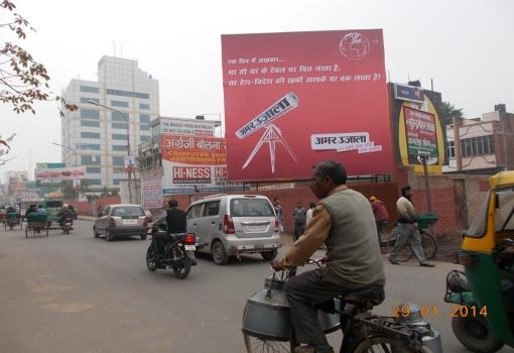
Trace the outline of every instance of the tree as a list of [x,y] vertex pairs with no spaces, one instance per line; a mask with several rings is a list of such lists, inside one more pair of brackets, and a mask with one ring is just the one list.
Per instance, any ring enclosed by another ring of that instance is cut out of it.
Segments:
[[[0,103],[12,105],[14,111],[18,114],[26,112],[31,112],[35,115],[34,103],[37,101],[56,101],[62,103],[65,109],[72,111],[77,110],[79,107],[73,104],[67,104],[60,96],[54,96],[50,94],[48,82],[50,77],[45,66],[34,59],[31,54],[20,46],[12,42],[5,42],[0,48]],[[35,31],[35,29],[29,25],[29,22],[20,15],[13,11],[17,8],[11,0],[0,0],[0,10],[8,13],[6,23],[0,23],[0,29],[7,29],[13,32],[15,36],[20,40],[26,39],[26,31]],[[14,136],[4,140],[0,140],[0,155],[5,154],[9,152],[9,143]]]
[[462,108],[460,109],[456,109],[453,104],[447,101],[443,101],[440,107],[441,122],[445,125],[445,126],[453,123],[453,117],[457,118],[458,119],[462,119],[463,117],[463,113]]

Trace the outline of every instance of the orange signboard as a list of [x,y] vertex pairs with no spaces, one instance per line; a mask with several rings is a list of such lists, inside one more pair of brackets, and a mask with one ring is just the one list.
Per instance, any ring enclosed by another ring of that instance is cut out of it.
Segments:
[[193,165],[222,165],[226,164],[226,146],[225,139],[212,137],[201,136],[189,136],[174,134],[161,134],[162,156],[163,160],[178,163]]

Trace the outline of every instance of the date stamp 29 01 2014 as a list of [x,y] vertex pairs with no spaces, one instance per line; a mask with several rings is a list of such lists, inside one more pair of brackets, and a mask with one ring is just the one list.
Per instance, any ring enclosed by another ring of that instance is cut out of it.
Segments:
[[[445,308],[440,309],[438,305],[426,305],[424,304],[419,306],[421,318],[438,317],[445,315],[447,315],[451,318],[456,317],[469,318],[481,316],[485,318],[488,314],[486,306],[482,307],[451,304],[449,308],[449,311]],[[412,308],[408,305],[391,305],[391,316],[398,318],[406,318],[410,316]]]

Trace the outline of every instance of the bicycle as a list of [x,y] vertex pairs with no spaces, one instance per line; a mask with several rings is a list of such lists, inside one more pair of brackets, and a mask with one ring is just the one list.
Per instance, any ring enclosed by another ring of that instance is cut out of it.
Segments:
[[[358,290],[351,291],[331,301],[318,305],[318,316],[326,334],[342,329],[343,333],[343,339],[340,352],[349,353],[381,352],[392,353],[431,353],[430,349],[424,346],[423,338],[428,336],[435,337],[435,332],[428,323],[413,323],[392,317],[375,315],[371,313],[371,309],[382,302],[385,296],[382,286],[369,286]],[[267,352],[280,353],[292,353],[297,345],[293,328],[290,321],[288,306],[282,291],[282,286],[296,269],[283,270],[279,279],[274,272],[272,279],[266,279],[265,288],[250,298],[245,307],[242,330],[247,353]],[[337,316],[339,320],[335,323],[325,316],[323,321],[323,313]],[[320,265],[320,260],[309,260],[308,263]]]
[[[428,213],[418,216],[417,221],[421,244],[426,260],[432,260],[436,256],[438,249],[438,243],[434,235],[429,230],[438,220],[438,216],[432,213]],[[389,234],[385,230],[380,235],[380,246],[386,248],[388,254],[390,254],[396,242],[398,236],[393,229]],[[407,262],[414,256],[409,241],[407,241],[403,247],[398,251],[396,259],[401,262]]]

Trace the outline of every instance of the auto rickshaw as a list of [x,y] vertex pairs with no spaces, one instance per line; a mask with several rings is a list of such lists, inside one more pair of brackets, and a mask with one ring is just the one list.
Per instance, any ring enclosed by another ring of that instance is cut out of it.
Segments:
[[460,304],[451,308],[452,320],[452,328],[459,341],[473,352],[480,352],[484,353],[498,351],[504,344],[514,348],[514,256],[511,256],[514,251],[514,171],[503,171],[489,178],[490,188],[477,216],[468,230],[463,233],[463,238],[459,255],[459,261],[464,267],[464,272],[461,277],[453,271],[447,276],[447,290],[445,302]]

